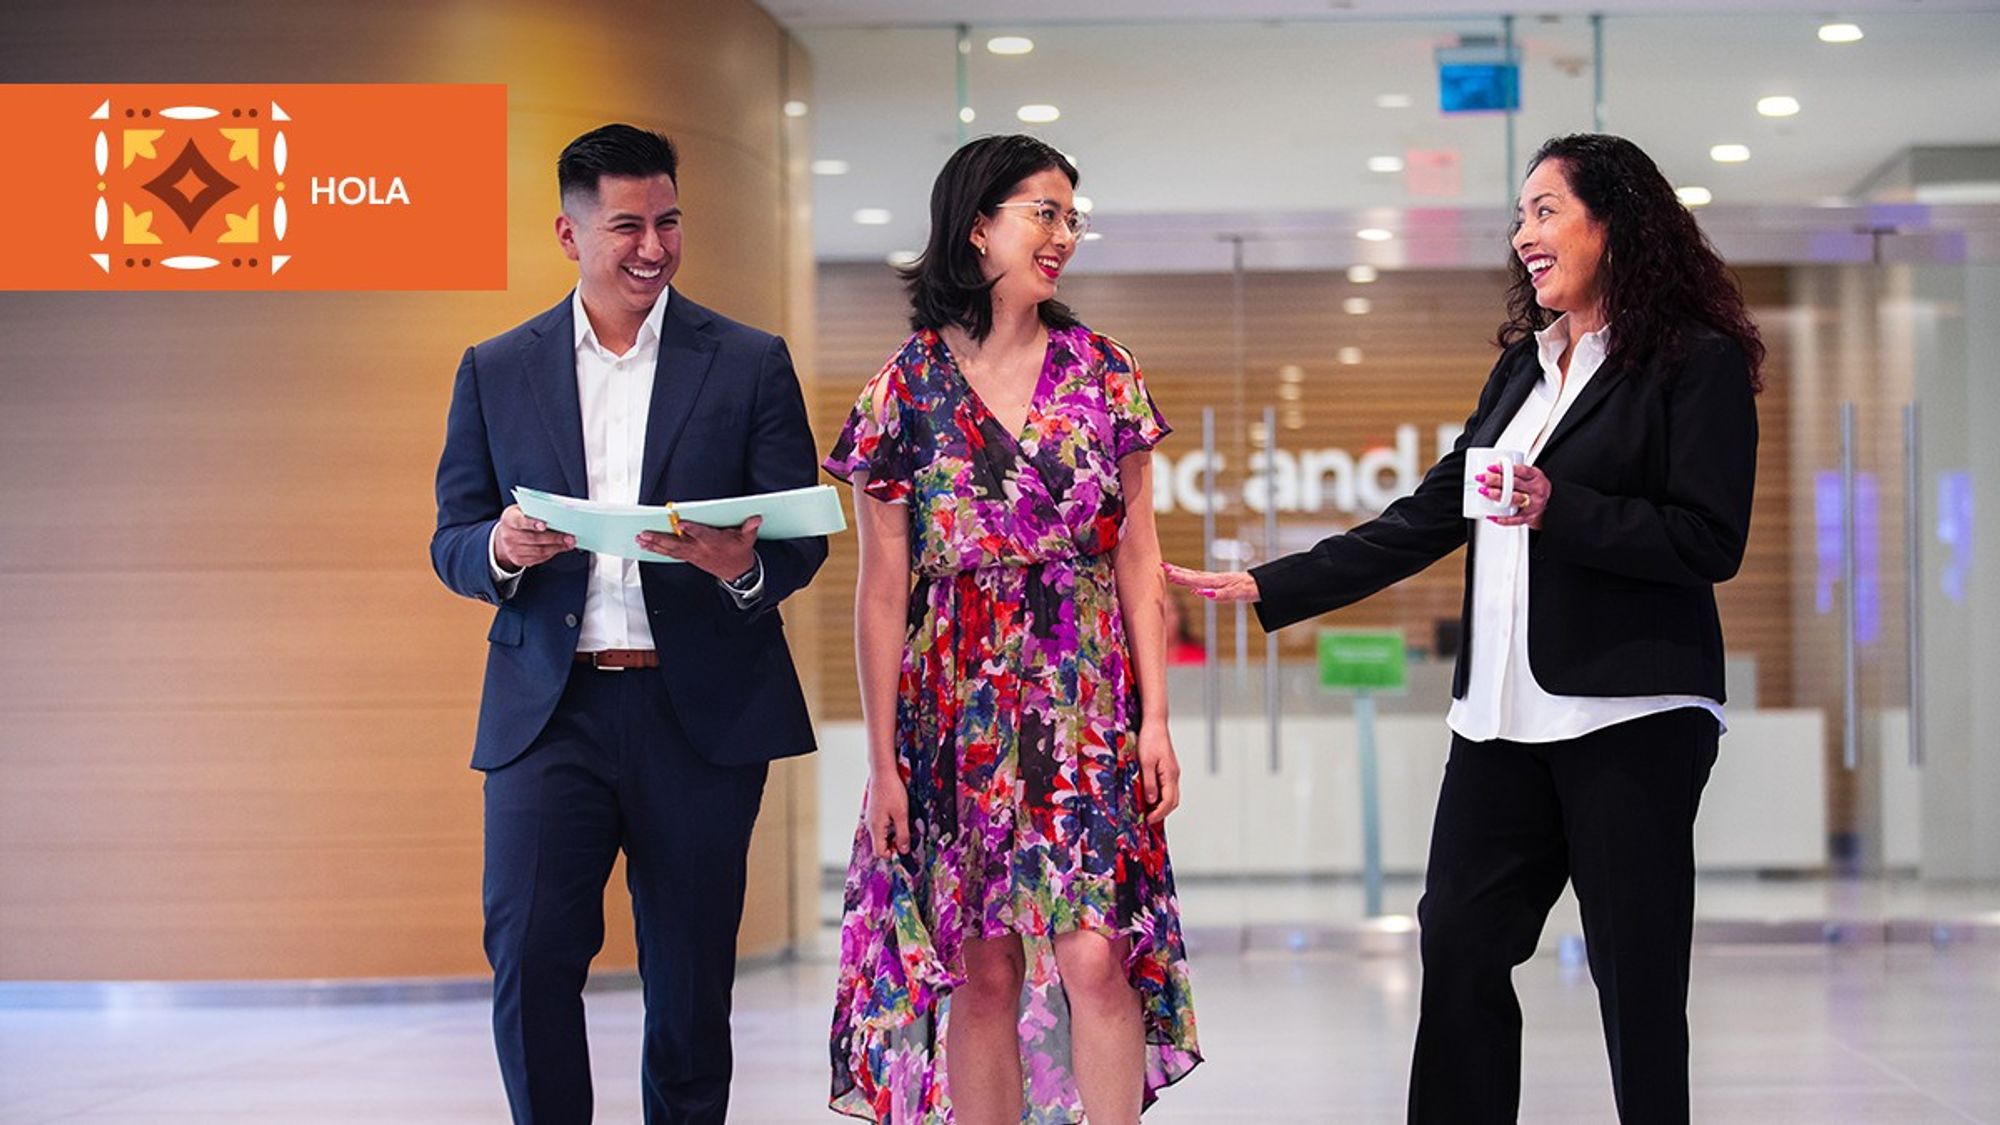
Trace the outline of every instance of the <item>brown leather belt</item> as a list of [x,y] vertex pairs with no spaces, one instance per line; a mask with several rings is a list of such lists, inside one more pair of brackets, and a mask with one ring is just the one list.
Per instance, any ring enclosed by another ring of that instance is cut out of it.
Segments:
[[576,664],[587,664],[598,670],[624,670],[634,668],[657,668],[660,662],[657,651],[652,649],[612,649],[587,652],[581,651],[575,653],[574,660]]

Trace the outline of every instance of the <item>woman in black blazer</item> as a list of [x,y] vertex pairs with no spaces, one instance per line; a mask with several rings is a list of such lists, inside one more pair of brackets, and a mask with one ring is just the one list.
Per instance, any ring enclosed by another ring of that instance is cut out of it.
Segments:
[[[1449,721],[1453,734],[1419,910],[1424,983],[1409,1102],[1412,1122],[1513,1122],[1518,1112],[1521,1019],[1510,970],[1533,955],[1546,916],[1567,881],[1577,889],[1622,1122],[1688,1121],[1686,996],[1693,917],[1693,820],[1722,729],[1724,647],[1712,588],[1735,574],[1743,557],[1753,493],[1762,346],[1735,282],[1653,161],[1628,140],[1596,134],[1551,139],[1531,159],[1512,238],[1509,318],[1498,335],[1502,352],[1454,449],[1377,519],[1247,572],[1215,573],[1167,567],[1169,579],[1219,601],[1252,601],[1270,630],[1355,602],[1413,574],[1469,541],[1462,636]],[[1499,461],[1473,467],[1487,500],[1513,504],[1513,514],[1472,521],[1460,512],[1466,450],[1489,447],[1526,453],[1507,498]]]

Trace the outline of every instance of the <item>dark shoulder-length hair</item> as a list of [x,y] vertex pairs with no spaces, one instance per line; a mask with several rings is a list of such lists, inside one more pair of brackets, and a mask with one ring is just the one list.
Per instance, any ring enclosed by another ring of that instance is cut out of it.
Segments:
[[[1528,173],[1545,161],[1557,160],[1569,189],[1606,231],[1604,255],[1597,265],[1606,322],[1613,327],[1605,364],[1638,370],[1679,360],[1685,351],[1684,331],[1702,325],[1734,340],[1747,356],[1752,389],[1760,391],[1765,350],[1736,280],[1653,160],[1628,139],[1602,134],[1575,134],[1547,140],[1529,161]],[[1509,253],[1508,319],[1495,342],[1508,348],[1553,323],[1559,314],[1539,306],[1529,273],[1517,255]]]
[[[1035,137],[1017,134],[977,138],[959,148],[947,161],[934,183],[930,205],[930,232],[926,248],[913,264],[899,271],[910,295],[912,328],[937,330],[957,325],[975,340],[984,340],[992,328],[991,282],[982,275],[979,256],[969,238],[977,216],[991,217],[1022,180],[1048,169],[1060,171],[1074,186],[1080,178],[1075,167],[1061,152]],[[1038,305],[1039,318],[1050,330],[1074,327],[1079,322],[1066,306],[1053,298]]]

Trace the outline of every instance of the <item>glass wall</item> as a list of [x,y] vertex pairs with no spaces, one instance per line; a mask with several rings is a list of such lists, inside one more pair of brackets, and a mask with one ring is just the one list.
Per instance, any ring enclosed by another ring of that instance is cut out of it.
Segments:
[[[2000,591],[1981,575],[1977,495],[2000,484],[1978,422],[2000,419],[1989,360],[2000,351],[2000,128],[1992,123],[2000,13],[1864,19],[1859,43],[1823,43],[1817,19],[1790,15],[808,30],[818,83],[815,157],[846,165],[818,180],[821,336],[814,423],[829,440],[859,385],[903,335],[901,294],[882,259],[922,246],[929,179],[962,136],[1029,128],[1076,157],[1100,237],[1081,248],[1063,294],[1088,322],[1133,347],[1176,431],[1156,457],[1161,534],[1170,560],[1232,569],[1290,552],[1370,517],[1409,488],[1457,432],[1494,358],[1509,202],[1524,157],[1547,135],[1600,128],[1633,137],[1658,159],[1740,275],[1770,347],[1756,511],[1744,572],[1718,592],[1730,645],[1728,735],[1699,822],[1700,911],[1706,938],[1949,939],[2000,916],[2000,823],[1978,812],[2000,801],[2000,717],[1980,689],[2000,674]],[[1363,604],[1269,638],[1235,608],[1180,602],[1194,661],[1170,669],[1171,706],[1188,795],[1169,829],[1188,924],[1212,941],[1284,946],[1402,941],[1418,891],[1441,764],[1463,568],[1458,555]],[[864,773],[842,596],[831,596],[823,700],[822,863],[844,866]],[[1322,629],[1396,631],[1406,652],[1401,687],[1360,695],[1321,687]],[[1520,62],[1518,113],[1443,114],[1439,62],[1495,50]],[[851,543],[820,580],[837,592],[851,588]],[[1567,902],[1550,923],[1549,943],[1581,931]],[[1034,41],[1025,57],[987,49],[1003,33]],[[1056,106],[1056,121],[1024,126],[1017,107]],[[1719,145],[1743,146],[1747,161],[1712,158]]]

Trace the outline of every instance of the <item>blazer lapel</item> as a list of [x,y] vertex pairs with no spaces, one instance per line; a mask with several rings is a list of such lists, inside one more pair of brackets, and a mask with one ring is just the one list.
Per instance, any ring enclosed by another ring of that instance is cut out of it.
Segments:
[[564,476],[568,495],[582,498],[588,496],[588,481],[575,370],[575,325],[570,300],[566,297],[562,304],[543,317],[536,328],[537,338],[531,343],[526,357],[527,379]]
[[1592,375],[1589,382],[1578,395],[1543,445],[1537,460],[1544,459],[1552,449],[1594,412],[1625,377],[1624,367],[1616,369],[1601,368]]
[[662,495],[666,466],[710,371],[716,343],[707,328],[708,312],[677,292],[670,297],[662,324],[660,344],[645,434],[640,496],[642,503],[662,503],[672,498]]
[[1493,411],[1483,419],[1467,447],[1491,447],[1513,418],[1540,377],[1541,371],[1537,353],[1532,349],[1524,349],[1520,357],[1516,360],[1508,382],[1504,387]]

